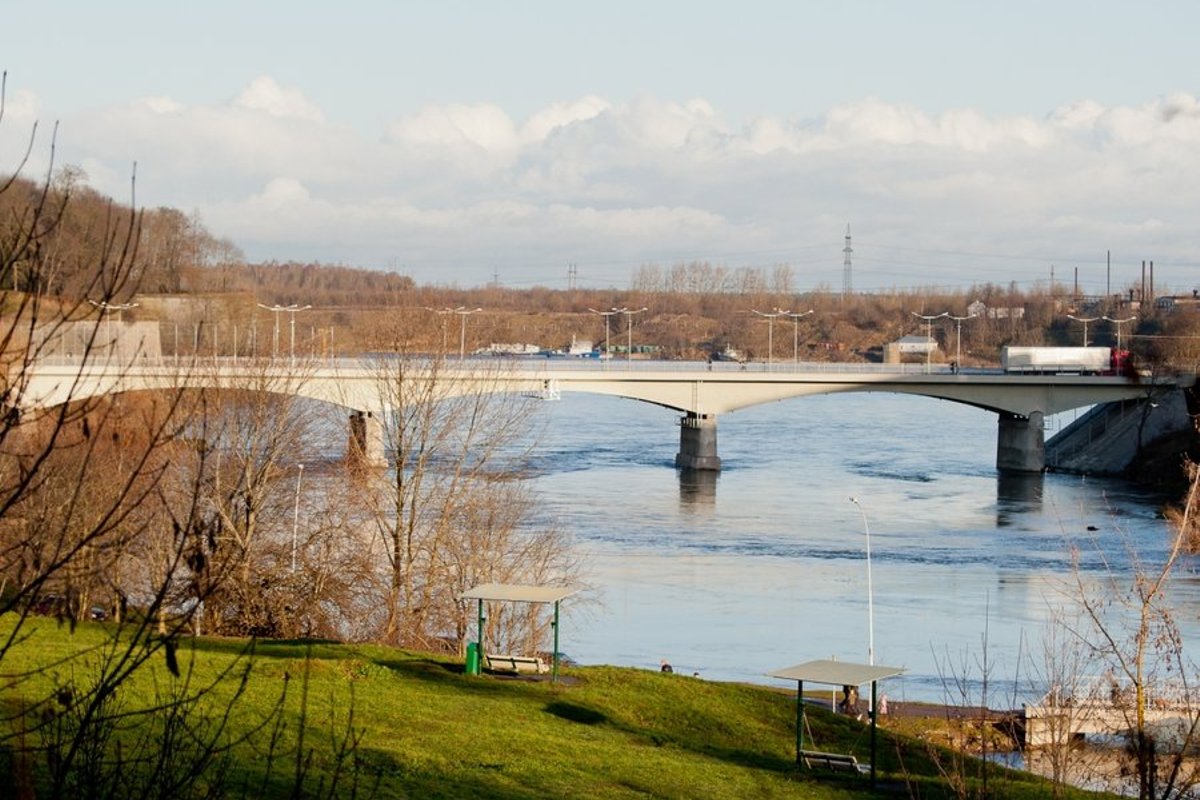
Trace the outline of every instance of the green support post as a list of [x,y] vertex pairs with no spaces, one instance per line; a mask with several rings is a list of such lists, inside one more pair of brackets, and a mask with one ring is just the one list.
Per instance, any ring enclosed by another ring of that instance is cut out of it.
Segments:
[[553,634],[552,673],[552,682],[557,683],[559,663],[559,611],[560,601],[554,601],[554,616],[552,624],[554,635]]
[[796,734],[796,752],[797,766],[800,767],[803,763],[801,755],[803,748],[803,680],[798,680],[797,701]]
[[484,623],[485,619],[483,611],[483,599],[478,599],[477,624],[477,652],[481,669],[484,662],[483,639],[484,641]]
[[871,695],[870,718],[871,723],[870,742],[871,757],[870,770],[870,785],[873,790],[876,784],[876,757],[877,753],[876,744],[876,735],[878,707],[877,702],[877,682],[873,680],[871,683]]

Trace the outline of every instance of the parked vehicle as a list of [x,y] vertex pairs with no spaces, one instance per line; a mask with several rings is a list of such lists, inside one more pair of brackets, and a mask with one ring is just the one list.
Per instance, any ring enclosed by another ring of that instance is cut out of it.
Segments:
[[1006,373],[1023,374],[1066,374],[1111,375],[1127,374],[1131,364],[1129,351],[1106,347],[1009,347],[1001,349],[1001,367]]

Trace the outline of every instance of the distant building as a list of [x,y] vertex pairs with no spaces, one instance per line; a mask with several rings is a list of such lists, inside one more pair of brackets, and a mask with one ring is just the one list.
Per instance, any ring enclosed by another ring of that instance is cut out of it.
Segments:
[[1025,311],[1025,307],[989,307],[981,301],[976,300],[967,307],[967,315],[985,317],[991,319],[1020,319],[1024,317]]
[[884,349],[884,363],[900,363],[907,356],[918,356],[927,357],[939,349],[938,344],[935,338],[917,335],[903,336],[898,340],[885,344]]

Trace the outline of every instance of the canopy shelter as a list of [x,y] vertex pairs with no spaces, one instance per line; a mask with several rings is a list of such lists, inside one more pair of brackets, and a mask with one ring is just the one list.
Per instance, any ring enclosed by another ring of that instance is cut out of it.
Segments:
[[574,594],[579,590],[561,586],[487,583],[476,586],[463,593],[463,599],[474,599],[478,601],[477,629],[476,649],[481,663],[484,656],[483,642],[484,636],[484,601],[536,603],[540,604],[553,603],[553,622],[552,680],[557,681],[559,662],[559,621],[560,601]]
[[870,722],[870,779],[873,787],[875,783],[876,766],[877,682],[904,673],[904,668],[828,660],[815,660],[767,673],[771,677],[798,681],[797,701],[796,738],[797,764],[802,764],[804,707],[803,690],[804,682],[849,687],[858,687],[869,682],[871,688],[871,699],[869,712]]

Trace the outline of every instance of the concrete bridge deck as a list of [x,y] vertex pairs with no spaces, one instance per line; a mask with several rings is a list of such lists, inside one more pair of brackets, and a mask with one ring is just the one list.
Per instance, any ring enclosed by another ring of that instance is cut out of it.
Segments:
[[444,381],[450,395],[484,391],[525,393],[551,399],[565,392],[585,392],[623,397],[681,411],[678,466],[691,469],[720,469],[715,424],[719,415],[756,405],[810,395],[849,392],[893,392],[926,396],[986,409],[998,415],[997,466],[1002,471],[1037,472],[1045,468],[1043,418],[1068,410],[1115,400],[1147,398],[1193,384],[1195,376],[1142,378],[1069,374],[1007,374],[999,370],[961,370],[918,364],[885,365],[777,362],[752,364],[688,362],[605,361],[586,359],[475,359],[440,361],[382,356],[359,359],[135,359],[127,366],[102,360],[45,359],[29,370],[19,405],[28,410],[108,393],[179,388],[234,388],[286,393],[344,406],[379,421],[385,418],[397,393],[384,390],[390,381]]

